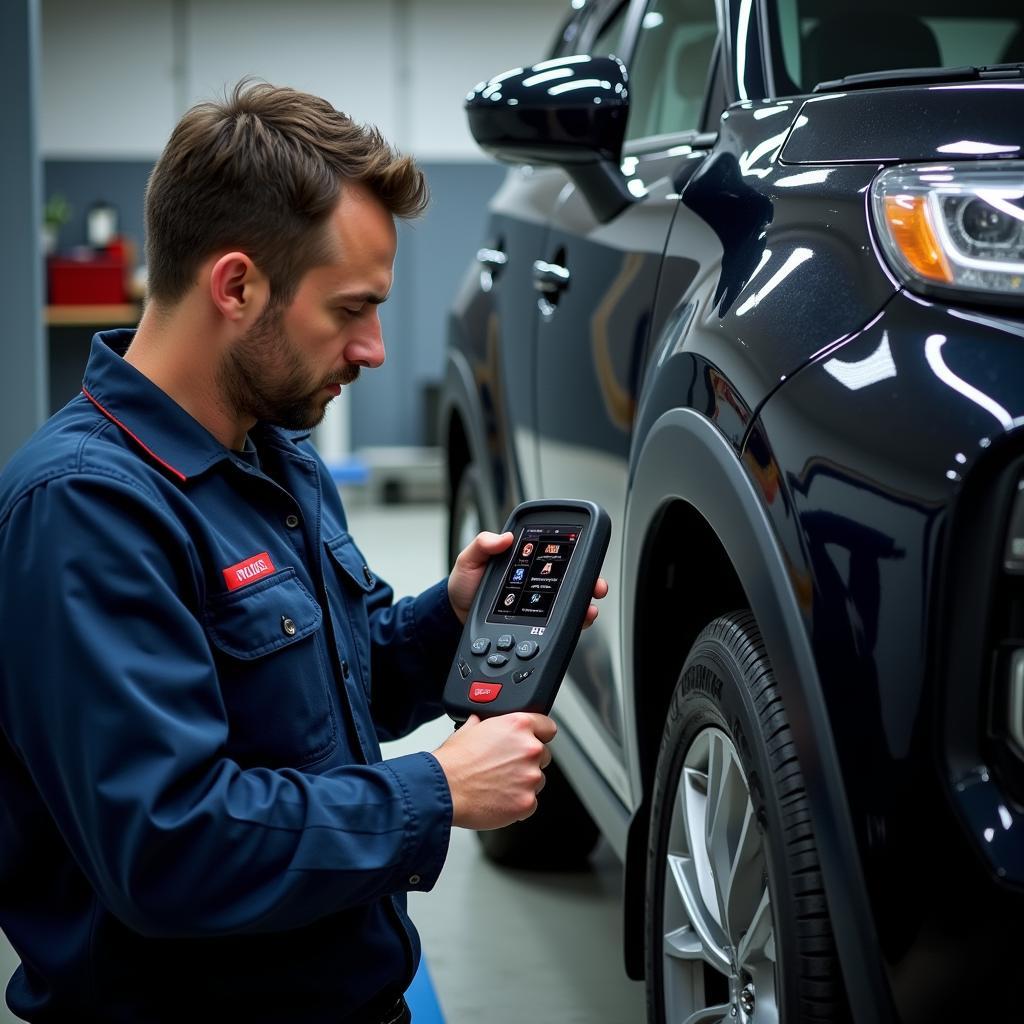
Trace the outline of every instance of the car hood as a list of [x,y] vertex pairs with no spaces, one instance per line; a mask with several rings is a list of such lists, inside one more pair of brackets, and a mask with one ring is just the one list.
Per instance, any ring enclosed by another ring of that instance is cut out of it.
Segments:
[[1020,157],[1024,150],[1024,83],[983,83],[971,82],[832,93],[809,98],[803,103],[779,158],[789,164],[922,162]]

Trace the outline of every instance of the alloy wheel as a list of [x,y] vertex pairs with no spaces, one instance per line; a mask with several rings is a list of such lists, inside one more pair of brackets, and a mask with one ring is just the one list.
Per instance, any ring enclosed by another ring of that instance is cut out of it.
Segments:
[[666,855],[663,864],[662,969],[665,1024],[777,1024],[779,1017],[776,983],[775,937],[764,848],[748,785],[735,745],[723,730],[708,727],[696,735],[685,757],[672,807]]

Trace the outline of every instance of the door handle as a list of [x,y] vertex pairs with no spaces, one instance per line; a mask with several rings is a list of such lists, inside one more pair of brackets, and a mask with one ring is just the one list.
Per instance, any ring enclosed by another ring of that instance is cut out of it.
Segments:
[[570,275],[568,268],[560,265],[540,260],[536,260],[533,265],[534,288],[546,296],[555,296],[569,285]]
[[504,267],[508,259],[507,254],[499,248],[493,248],[483,247],[478,250],[476,256],[478,262],[487,270],[493,274],[497,272]]

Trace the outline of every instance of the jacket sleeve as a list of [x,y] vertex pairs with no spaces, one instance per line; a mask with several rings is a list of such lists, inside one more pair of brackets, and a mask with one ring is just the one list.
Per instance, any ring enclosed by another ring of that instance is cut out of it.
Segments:
[[386,584],[369,595],[368,604],[371,646],[371,673],[374,721],[379,737],[384,740],[402,737],[424,722],[432,720],[443,713],[442,692],[463,627],[450,606],[446,578],[414,598],[404,598],[392,604],[390,588]]
[[31,775],[43,802],[82,871],[112,912],[141,934],[182,936],[283,930],[393,892],[432,888],[445,859],[451,820],[450,789],[436,760],[425,752],[372,765],[351,765],[314,776],[296,770],[242,769],[223,753],[229,727],[213,661],[199,618],[201,593],[198,553],[158,497],[115,473],[99,472],[54,478],[21,498],[0,528],[0,614],[6,640],[0,647],[0,726]]

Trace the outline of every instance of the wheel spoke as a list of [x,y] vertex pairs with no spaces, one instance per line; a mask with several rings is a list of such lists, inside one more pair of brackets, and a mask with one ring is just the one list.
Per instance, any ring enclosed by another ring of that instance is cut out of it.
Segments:
[[776,991],[776,975],[774,930],[771,913],[769,889],[765,885],[761,897],[748,929],[737,950],[737,963],[750,977],[756,996],[756,1011],[754,1017],[758,1024],[778,1024],[779,1018]]
[[730,931],[728,913],[729,891],[733,868],[733,854],[737,840],[736,834],[742,823],[737,822],[739,808],[737,804],[746,804],[746,790],[737,766],[730,756],[722,737],[715,733],[709,745],[707,811],[705,822],[704,841],[715,891],[716,916],[730,945],[733,937]]
[[685,820],[686,836],[685,846],[693,866],[693,880],[696,884],[694,895],[699,898],[701,916],[705,918],[707,926],[717,933],[721,931],[721,919],[719,915],[719,899],[714,874],[714,866],[709,858],[706,837],[708,825],[709,797],[709,775],[694,768],[687,768],[680,785],[682,808]]
[[688,924],[668,932],[664,935],[663,950],[666,956],[687,960],[706,960],[705,954],[701,937]]
[[705,838],[716,892],[717,915],[729,945],[735,947],[740,936],[748,927],[759,897],[762,876],[760,851],[761,841],[746,783],[735,753],[725,738],[716,736],[712,746],[716,751],[715,757],[709,757],[708,812]]
[[731,1008],[729,1004],[723,1004],[699,1010],[692,1014],[683,1021],[682,1024],[717,1024],[728,1019]]
[[[669,856],[669,872],[674,883],[674,895],[681,905],[683,914],[700,940],[702,957],[719,972],[728,973],[730,969],[730,959],[723,947],[721,931],[714,919],[710,917],[696,881],[693,861],[689,858]],[[666,883],[666,902],[669,897],[670,886]]]
[[744,787],[745,800],[742,819],[731,858],[726,879],[721,885],[725,907],[725,929],[734,947],[739,946],[740,936],[751,929],[753,921],[759,909],[763,885],[763,863],[761,834],[758,829],[752,802],[747,795]]
[[774,965],[762,960],[760,967],[750,972],[756,996],[755,1012],[753,1019],[759,1024],[779,1024],[780,1018],[776,994],[775,975]]
[[769,892],[766,885],[749,927],[739,944],[737,950],[737,960],[740,966],[750,969],[759,962],[774,962],[775,958],[774,935]]

